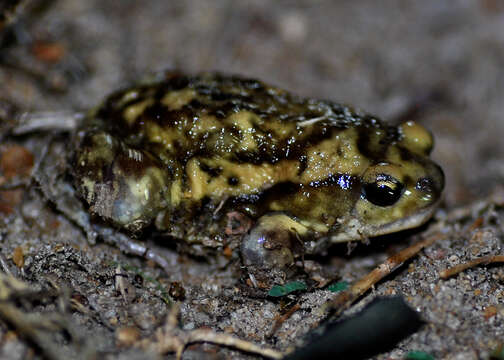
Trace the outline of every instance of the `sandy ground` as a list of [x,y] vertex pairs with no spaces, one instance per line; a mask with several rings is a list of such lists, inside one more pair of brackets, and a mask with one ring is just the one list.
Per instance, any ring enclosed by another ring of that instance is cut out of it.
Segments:
[[[439,2],[434,0],[412,2],[392,1],[201,1],[48,1],[30,1],[12,28],[3,30],[0,39],[0,115],[4,120],[0,131],[5,131],[11,111],[81,111],[97,105],[107,93],[156,71],[176,68],[188,72],[219,70],[258,78],[304,96],[317,97],[352,104],[392,122],[413,119],[430,128],[437,138],[433,157],[443,166],[447,180],[444,202],[431,226],[444,235],[440,240],[379,284],[356,307],[362,306],[378,295],[402,294],[411,306],[420,312],[428,325],[389,352],[376,357],[399,359],[412,350],[423,350],[438,359],[484,359],[499,345],[504,333],[504,270],[498,266],[477,267],[445,281],[439,278],[439,270],[474,258],[500,254],[503,234],[502,194],[504,114],[504,6],[497,0]],[[117,248],[104,243],[88,244],[82,230],[45,200],[37,187],[31,186],[2,197],[0,219],[1,252],[10,267],[18,269],[18,277],[30,283],[34,289],[66,289],[70,298],[84,306],[61,309],[54,294],[22,308],[33,313],[63,313],[79,335],[79,341],[54,329],[51,339],[64,354],[84,354],[77,345],[91,346],[109,359],[158,358],[156,354],[128,346],[120,334],[148,339],[170,311],[165,295],[178,284],[185,289],[180,322],[183,329],[209,328],[281,350],[297,344],[317,319],[312,310],[332,295],[326,289],[291,296],[288,302],[249,298],[241,292],[238,274],[211,259],[197,259],[178,254],[171,245],[163,250],[174,270],[167,274],[144,259],[124,255]],[[383,239],[369,246],[361,245],[350,255],[344,255],[346,247],[334,247],[323,264],[337,270],[344,281],[353,282],[391,254],[422,235],[409,233]],[[19,359],[44,354],[3,321],[0,326],[0,358]],[[23,145],[37,162],[53,133],[19,137],[2,137],[1,154],[12,152],[11,144]],[[255,358],[216,345],[190,345],[183,359]],[[120,263],[136,295],[127,300],[116,287],[114,272]],[[290,303],[299,302],[300,308],[270,337],[273,321]],[[66,144],[69,135],[60,135],[55,141]],[[63,158],[54,158],[55,166],[65,167]]]

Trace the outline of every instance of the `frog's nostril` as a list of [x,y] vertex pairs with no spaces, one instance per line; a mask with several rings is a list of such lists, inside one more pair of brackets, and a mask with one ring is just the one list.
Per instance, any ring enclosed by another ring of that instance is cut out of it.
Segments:
[[435,191],[435,188],[433,179],[429,177],[422,177],[417,181],[416,185],[416,189],[422,192],[427,193],[431,193]]
[[417,190],[425,194],[429,194],[434,196],[435,198],[439,198],[444,187],[445,177],[443,171],[440,167],[435,164],[429,169],[429,176],[425,176],[417,180],[416,186],[415,186]]

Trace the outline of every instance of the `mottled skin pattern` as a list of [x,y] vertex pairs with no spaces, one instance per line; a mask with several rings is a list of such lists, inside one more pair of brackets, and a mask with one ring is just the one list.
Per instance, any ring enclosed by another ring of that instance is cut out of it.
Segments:
[[387,126],[376,118],[336,103],[297,97],[285,91],[254,80],[215,74],[205,74],[194,77],[170,74],[163,79],[114,93],[99,107],[90,113],[79,135],[73,170],[77,191],[89,205],[91,212],[119,227],[135,233],[153,222],[156,229],[171,235],[192,246],[217,248],[241,246],[243,261],[249,267],[270,268],[290,265],[297,254],[315,252],[328,243],[366,238],[420,225],[428,219],[438,202],[444,183],[442,170],[427,157],[432,148],[432,138],[424,128],[411,121],[396,127]]

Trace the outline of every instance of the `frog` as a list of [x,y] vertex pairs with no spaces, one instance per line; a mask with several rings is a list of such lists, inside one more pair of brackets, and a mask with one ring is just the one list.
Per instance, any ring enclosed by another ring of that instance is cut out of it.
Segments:
[[116,91],[86,115],[76,135],[71,164],[71,173],[76,191],[93,217],[137,238],[147,229],[153,229],[189,252],[205,256],[208,252],[221,253],[230,249],[238,252],[244,269],[253,276],[267,278],[276,273],[282,280],[300,257],[323,252],[333,243],[358,241],[417,227],[428,221],[439,204],[444,184],[443,170],[429,157],[433,147],[433,135],[416,121],[405,121],[398,125],[389,125],[371,114],[331,101],[302,97],[255,79],[220,73],[186,74],[168,71],[158,78]]

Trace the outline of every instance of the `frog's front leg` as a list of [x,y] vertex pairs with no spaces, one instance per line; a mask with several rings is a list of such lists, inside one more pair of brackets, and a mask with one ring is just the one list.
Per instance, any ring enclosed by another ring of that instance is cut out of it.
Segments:
[[293,265],[296,257],[304,254],[304,240],[314,235],[309,228],[288,215],[284,213],[275,212],[266,214],[259,218],[254,226],[244,237],[241,244],[241,253],[243,265],[247,267],[247,271],[252,274],[263,273],[276,270],[280,271],[284,271]]

